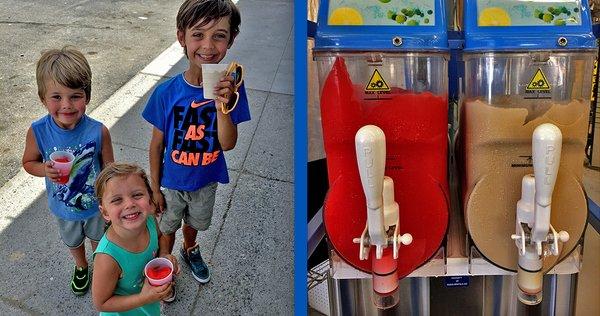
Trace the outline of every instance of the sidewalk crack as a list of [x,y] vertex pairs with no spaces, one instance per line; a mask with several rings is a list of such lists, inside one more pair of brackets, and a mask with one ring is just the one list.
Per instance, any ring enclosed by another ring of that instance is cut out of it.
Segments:
[[280,57],[279,62],[273,76],[273,80],[271,81],[271,85],[269,89],[269,93],[272,90],[275,83],[275,80],[281,66],[282,62],[284,58],[282,57],[284,56],[289,44],[292,43],[292,46],[294,42],[293,39],[294,34],[293,29],[290,29],[290,32],[287,39],[286,44],[282,52]]
[[30,315],[43,315],[42,313],[31,308],[27,306],[22,302],[16,299],[9,298],[0,296],[0,301],[8,305],[26,313]]
[[[215,239],[213,242],[210,255],[211,261],[213,260],[215,250],[222,233],[223,229],[228,213],[231,208],[231,206],[235,190],[237,189],[237,185],[240,178],[242,176],[242,172],[238,172],[236,178],[231,182],[232,188],[232,192],[229,197],[227,201],[226,207],[222,217],[222,221],[220,225]],[[243,158],[241,163],[242,169],[247,159],[253,142],[256,136],[256,133],[260,125],[260,121],[262,118],[267,104],[270,98],[272,93],[269,92],[262,105],[260,113],[258,116],[258,121],[253,131],[252,132],[252,136],[249,142],[249,146]]]
[[55,27],[86,28],[90,29],[109,30],[114,30],[116,29],[110,26],[105,26],[99,27],[90,25],[80,24],[57,23],[36,22],[26,21],[12,21],[0,20],[0,24],[14,24],[21,25],[44,26]]
[[243,170],[239,170],[238,172],[242,173],[242,174],[255,176],[262,179],[273,181],[290,184],[294,184],[294,182],[292,181],[275,178],[254,173],[245,169]]

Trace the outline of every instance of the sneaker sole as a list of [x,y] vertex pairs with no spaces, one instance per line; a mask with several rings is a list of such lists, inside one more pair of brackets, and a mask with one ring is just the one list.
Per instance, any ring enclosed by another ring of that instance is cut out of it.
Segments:
[[205,284],[209,282],[210,280],[210,275],[206,278],[204,279],[197,277],[193,272],[192,275],[196,281],[197,280],[200,283]]
[[163,299],[162,302],[167,303],[172,303],[175,299],[175,297],[174,297],[167,299]]
[[172,297],[165,299],[162,300],[162,302],[169,303],[173,302],[174,300],[175,302],[176,295],[173,295]]

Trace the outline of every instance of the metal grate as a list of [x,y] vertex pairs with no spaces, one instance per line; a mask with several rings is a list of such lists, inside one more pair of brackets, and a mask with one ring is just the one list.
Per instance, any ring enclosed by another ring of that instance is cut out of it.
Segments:
[[325,315],[329,315],[329,302],[328,285],[326,281],[329,276],[329,260],[325,260],[308,271],[308,296],[309,306],[315,310]]

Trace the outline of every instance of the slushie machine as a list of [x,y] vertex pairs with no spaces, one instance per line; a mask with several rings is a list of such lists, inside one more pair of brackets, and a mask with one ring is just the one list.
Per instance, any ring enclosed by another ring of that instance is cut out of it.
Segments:
[[[582,259],[582,239],[588,215],[586,194],[582,182],[589,113],[592,72],[597,51],[587,0],[470,0],[451,2],[443,0],[321,0],[313,53],[317,69],[320,113],[329,188],[321,211],[329,250],[329,293],[330,315],[410,314],[425,315],[452,310],[448,305],[466,303],[455,311],[467,314],[515,315],[519,314],[566,315],[573,313],[576,282]],[[460,67],[461,79],[448,67]],[[449,100],[449,87],[459,87],[450,94],[455,100]],[[449,27],[457,15],[464,19]]]
[[477,250],[490,262],[503,269],[517,272],[518,298],[523,304],[534,305],[541,303],[543,275],[572,253],[579,244],[587,222],[587,201],[582,182],[590,105],[592,71],[597,49],[586,2],[575,0],[530,2],[526,8],[518,1],[499,1],[466,0],[465,43],[463,55],[465,66],[465,92],[460,113],[460,150],[464,217],[469,234]]
[[417,1],[401,6],[375,1],[332,1],[322,1],[314,52],[319,74],[321,114],[329,184],[329,189],[323,208],[323,220],[330,244],[337,255],[353,268],[372,275],[373,304],[383,310],[396,306],[402,294],[398,287],[398,281],[426,262],[438,252],[446,233],[448,218],[449,198],[447,178],[448,122],[448,88],[447,65],[449,57],[444,4],[442,0]]

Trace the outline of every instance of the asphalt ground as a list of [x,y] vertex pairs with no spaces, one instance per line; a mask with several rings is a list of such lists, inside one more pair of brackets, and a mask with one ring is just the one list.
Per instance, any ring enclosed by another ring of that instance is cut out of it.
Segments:
[[[135,162],[148,169],[147,150],[151,128],[140,116],[147,98],[156,84],[184,70],[187,63],[175,41],[175,16],[180,2],[152,1],[60,1],[5,1],[0,4],[0,39],[3,43],[0,55],[0,132],[0,247],[0,315],[95,315],[90,294],[76,298],[70,291],[69,284],[72,271],[72,259],[59,238],[54,218],[47,210],[43,179],[30,176],[19,166],[26,131],[31,122],[46,113],[36,96],[35,65],[41,50],[71,44],[81,49],[91,63],[93,74],[92,100],[87,113],[103,122],[110,128],[116,160]],[[293,138],[293,4],[292,0],[238,0],[242,16],[241,32],[224,61],[236,60],[246,66],[246,84],[253,120],[240,124],[237,148],[226,153],[231,182],[218,188],[213,223],[207,232],[198,235],[203,256],[211,269],[211,282],[200,286],[184,265],[177,281],[177,300],[161,309],[165,315],[216,314],[236,315],[257,314],[277,315],[293,313]]]

